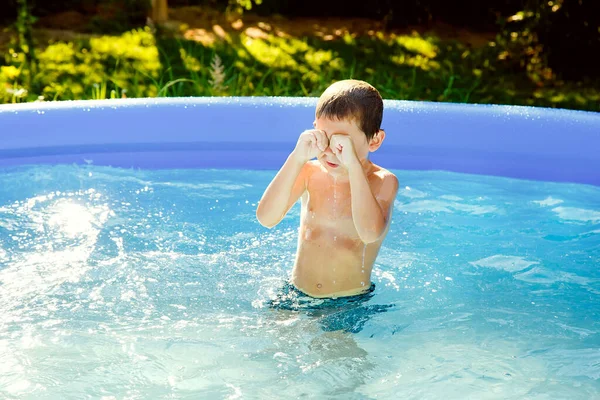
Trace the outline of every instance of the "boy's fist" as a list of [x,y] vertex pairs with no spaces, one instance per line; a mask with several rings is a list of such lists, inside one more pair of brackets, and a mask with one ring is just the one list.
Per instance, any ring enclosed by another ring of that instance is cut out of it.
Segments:
[[331,136],[330,145],[331,149],[333,153],[345,168],[349,168],[357,164],[359,164],[359,160],[356,154],[353,143],[350,137],[346,135],[335,134]]
[[300,162],[304,163],[317,156],[326,150],[329,145],[329,140],[324,132],[316,129],[306,130],[300,135],[293,153],[294,157]]

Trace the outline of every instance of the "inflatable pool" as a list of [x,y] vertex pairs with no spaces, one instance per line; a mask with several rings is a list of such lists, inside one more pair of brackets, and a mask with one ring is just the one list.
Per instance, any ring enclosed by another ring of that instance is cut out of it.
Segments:
[[297,204],[277,226],[268,230],[257,222],[255,212],[261,195],[292,148],[300,132],[311,127],[316,99],[260,98],[193,98],[39,103],[0,106],[0,399],[269,399],[292,398],[341,399],[595,399],[600,389],[600,114],[531,108],[386,101],[384,115],[385,143],[371,158],[396,174],[400,183],[390,228],[370,277],[376,289],[367,296],[342,302],[302,298],[282,302],[296,251],[300,208]]
[[[316,99],[283,98],[191,98],[163,99],[119,100],[62,102],[4,105],[0,107],[0,166],[36,163],[88,163],[126,167],[157,168],[175,168],[179,167],[214,168],[278,169],[302,130],[311,128]],[[384,146],[372,156],[374,161],[389,168],[412,170],[442,170],[540,180],[583,183],[600,185],[600,113],[513,106],[473,105],[401,101],[386,101],[382,127],[388,132]]]

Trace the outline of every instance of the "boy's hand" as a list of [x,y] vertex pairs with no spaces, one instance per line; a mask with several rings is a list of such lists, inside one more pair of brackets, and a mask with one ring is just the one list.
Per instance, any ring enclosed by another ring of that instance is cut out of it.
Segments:
[[346,135],[335,134],[331,136],[331,137],[329,146],[334,154],[345,168],[348,169],[355,165],[359,165],[360,163],[355,151],[352,141],[350,137]]
[[325,133],[320,130],[313,129],[311,130],[307,130],[302,133],[299,138],[295,148],[292,153],[296,160],[302,163],[305,163],[325,151],[329,145],[329,141]]

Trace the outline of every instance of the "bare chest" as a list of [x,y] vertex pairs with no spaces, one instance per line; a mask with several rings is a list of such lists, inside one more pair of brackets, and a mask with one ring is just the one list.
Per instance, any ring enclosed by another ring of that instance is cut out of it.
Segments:
[[321,190],[310,192],[303,200],[302,207],[300,232],[302,240],[306,242],[317,242],[325,246],[331,246],[337,248],[344,248],[352,251],[356,249],[362,248],[362,242],[359,237],[355,227],[352,215],[352,207],[350,193],[343,188],[334,188],[332,187],[327,190]]

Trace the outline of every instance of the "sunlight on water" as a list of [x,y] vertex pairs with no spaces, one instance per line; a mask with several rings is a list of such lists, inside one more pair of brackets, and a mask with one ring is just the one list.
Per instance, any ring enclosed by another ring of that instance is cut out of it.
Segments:
[[294,260],[300,211],[296,205],[276,229],[264,229],[255,220],[256,203],[275,172],[200,170],[140,171],[87,166],[34,166],[2,170],[0,183],[0,397],[8,399],[287,398],[391,399],[410,398],[545,399],[549,398],[592,399],[600,392],[600,189],[592,186],[543,183],[435,172],[396,172],[402,185],[394,205],[393,223],[373,271],[374,294],[364,302],[329,305],[325,300],[313,300],[298,311],[269,305],[281,292]]

